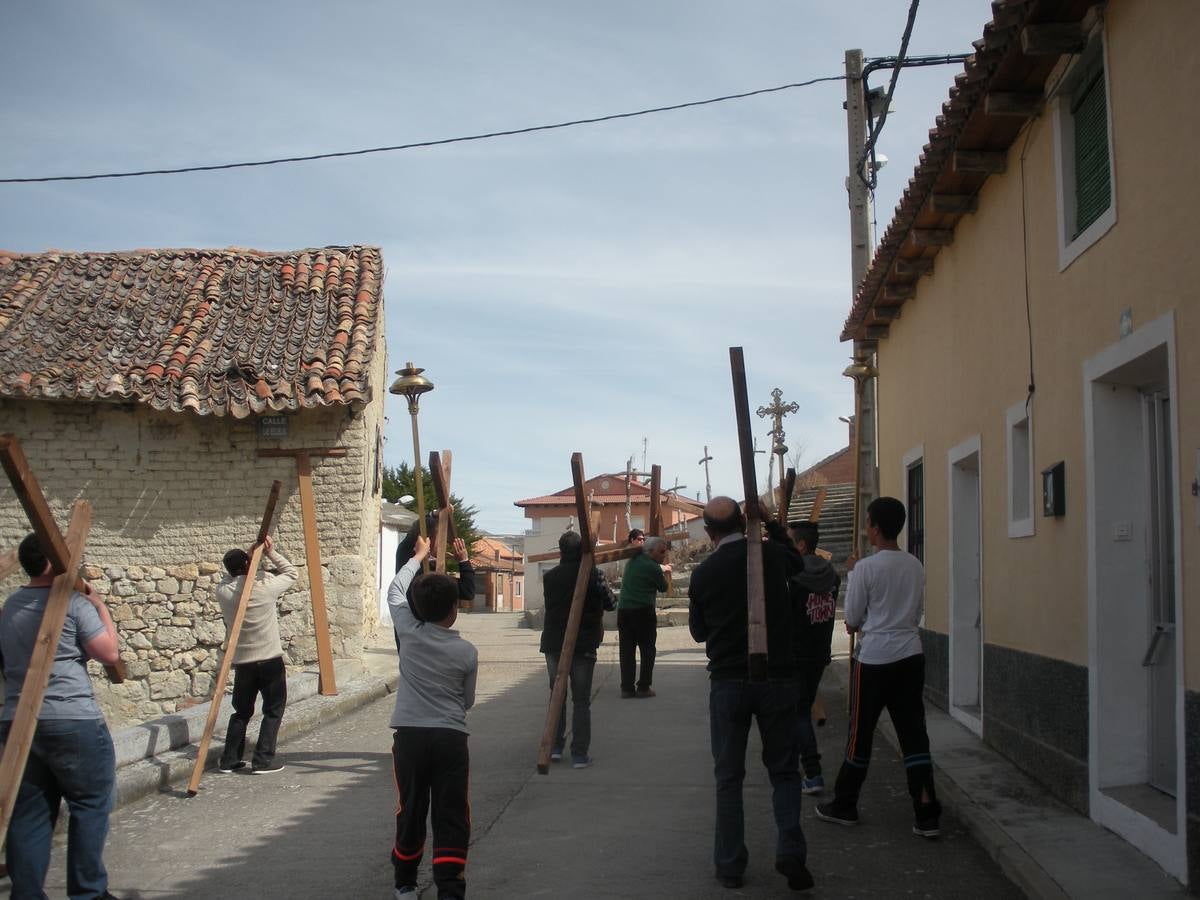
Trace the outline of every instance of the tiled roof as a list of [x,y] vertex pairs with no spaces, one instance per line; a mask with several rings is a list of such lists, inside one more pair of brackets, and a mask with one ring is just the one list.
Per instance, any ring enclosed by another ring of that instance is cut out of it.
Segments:
[[[478,569],[494,569],[499,568],[505,571],[512,571],[518,574],[523,573],[523,556],[515,552],[511,547],[496,539],[484,537],[476,540],[472,545],[472,551],[470,559],[473,566]],[[499,559],[495,556],[499,550]]]
[[51,252],[25,255],[0,251],[0,398],[138,401],[156,409],[236,416],[369,401],[374,386],[368,383],[373,357],[382,338],[382,260],[379,248],[354,246],[271,253],[248,250],[144,250],[109,253]]
[[1021,33],[1030,26],[1078,24],[1096,0],[994,0],[991,5],[993,13],[961,74],[957,75],[904,193],[856,293],[840,339],[864,341],[869,345],[885,335],[904,302],[915,294],[920,276],[932,270],[934,256],[963,215],[970,214],[978,203],[977,196],[990,173],[978,163],[973,166],[965,157],[970,153],[986,155],[1007,152],[1029,118],[998,102],[993,106],[988,98],[994,94],[996,100],[1040,94],[1059,57],[1053,54],[1024,53]]

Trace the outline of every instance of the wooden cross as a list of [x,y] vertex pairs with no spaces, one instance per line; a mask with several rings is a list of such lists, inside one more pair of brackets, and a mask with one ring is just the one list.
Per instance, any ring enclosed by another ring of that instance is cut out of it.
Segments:
[[747,554],[747,581],[749,676],[752,681],[765,681],[767,677],[767,629],[765,611],[765,593],[762,548],[762,527],[759,508],[753,446],[743,351],[742,347],[730,347],[731,369],[745,502]]
[[[566,692],[585,601],[593,568],[596,536],[593,530],[584,489],[585,481],[582,453],[574,452],[571,459],[577,515],[582,543],[582,554],[573,592],[572,600],[559,657],[559,662],[538,754],[537,771],[541,774],[549,774],[550,756],[558,725]],[[641,551],[630,548],[630,555]]]
[[313,490],[311,457],[344,458],[347,453],[346,448],[263,449],[256,453],[261,458],[291,458],[295,460],[299,486],[306,561],[317,650],[319,675],[318,690],[321,695],[332,696],[337,694],[336,682],[330,640],[326,600],[325,596]]
[[796,472],[794,468],[789,467],[781,485],[781,496],[778,511],[778,522],[786,527],[788,523],[790,505],[794,491],[796,479]]
[[[197,749],[197,756],[187,790],[189,797],[197,794],[206,760],[207,752],[220,710],[225,687],[235,654],[238,640],[264,549],[264,542],[269,532],[282,485],[281,481],[275,480],[272,485],[256,542],[252,548],[233,620],[229,627],[225,651],[214,684],[206,726]],[[316,571],[316,581],[321,579],[319,567]]]
[[[13,434],[0,435],[0,465],[4,468],[15,493],[42,548],[51,564],[51,569],[56,575],[71,571],[76,576],[73,581],[75,590],[82,593],[87,588],[83,580],[77,576],[78,564],[73,570],[69,567],[70,551],[51,513],[39,484],[29,466],[18,439]],[[126,668],[120,660],[115,664],[104,668],[111,683],[118,684],[124,681]],[[16,564],[16,549],[12,553],[12,562]],[[57,646],[58,636],[55,634],[53,646]],[[5,577],[9,572],[2,572],[0,578]]]
[[450,484],[452,464],[452,452],[445,448],[440,455],[436,450],[429,453],[429,466],[437,503],[437,524],[435,534],[431,536],[431,544],[428,559],[432,560],[431,571],[446,574],[446,551],[457,535],[453,519],[453,510],[450,498]]

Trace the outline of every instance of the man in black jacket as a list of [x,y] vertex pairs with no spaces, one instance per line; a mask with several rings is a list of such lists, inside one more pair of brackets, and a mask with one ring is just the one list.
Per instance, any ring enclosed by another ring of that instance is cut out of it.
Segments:
[[768,645],[768,681],[753,682],[748,679],[747,551],[744,517],[736,502],[728,497],[715,497],[704,507],[705,529],[716,550],[694,570],[689,587],[689,626],[693,639],[705,642],[710,676],[710,728],[716,790],[716,832],[714,858],[717,879],[727,888],[741,887],[749,855],[745,845],[742,787],[745,770],[745,755],[751,719],[757,719],[762,745],[762,758],[773,788],[772,799],[777,830],[775,865],[793,890],[806,890],[814,885],[806,864],[807,846],[800,822],[801,792],[796,721],[796,667],[793,641],[794,615],[788,592],[788,577],[800,567],[798,559],[773,542],[762,545]]
[[[592,679],[597,656],[596,651],[604,635],[603,612],[616,608],[614,597],[598,569],[592,568],[570,670],[570,691],[573,705],[571,755],[573,768],[585,768],[593,764],[589,753],[591,727],[590,708]],[[543,576],[545,618],[539,651],[545,654],[551,690],[553,690],[582,554],[582,540],[578,533],[566,532],[559,539],[560,563]],[[556,735],[551,754],[551,761],[561,761],[565,747],[566,699],[564,694]]]

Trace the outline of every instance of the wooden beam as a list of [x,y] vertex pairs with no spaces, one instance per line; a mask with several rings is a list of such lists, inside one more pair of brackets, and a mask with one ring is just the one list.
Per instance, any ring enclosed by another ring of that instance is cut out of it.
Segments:
[[450,490],[452,463],[452,452],[446,448],[440,454],[436,451],[429,453],[429,467],[434,487],[438,513],[438,521],[430,552],[430,556],[432,560],[431,571],[446,573],[446,554],[450,543],[458,536],[453,520],[453,509],[450,499]]
[[897,306],[883,306],[877,305],[871,308],[870,314],[873,318],[882,322],[889,322],[900,317],[901,312],[901,308]]
[[963,173],[994,174],[1003,173],[1006,169],[1006,153],[1002,151],[964,150],[956,150],[953,156],[953,165],[954,171]]
[[931,212],[939,214],[967,214],[976,212],[979,204],[978,197],[974,195],[960,194],[945,194],[935,193],[930,195],[929,206]]
[[910,233],[910,239],[915,246],[922,248],[947,246],[953,242],[954,234],[953,229],[945,229],[913,228]]
[[916,296],[916,289],[914,284],[910,283],[886,283],[884,287],[882,300],[886,303],[896,303],[911,299]]
[[1080,23],[1046,23],[1048,24],[1028,25],[1021,30],[1020,39],[1022,52],[1028,56],[1055,56],[1082,52],[1087,47],[1087,35]]
[[[69,553],[66,543],[45,500],[44,494],[26,459],[19,441],[13,434],[0,435],[0,464],[4,469],[41,547],[49,559],[52,570],[56,575],[68,571]],[[125,665],[120,659],[113,665],[104,667],[110,683],[119,684],[125,681]],[[76,566],[75,577],[75,589],[83,594],[86,586],[82,578],[78,577]]]
[[0,463],[3,467],[32,528],[55,573],[60,574],[67,570],[69,551],[63,537],[45,500],[44,495],[30,467],[19,442],[13,434],[0,435]]
[[742,347],[731,347],[729,350],[746,512],[747,572],[748,658],[749,677],[753,681],[765,681],[767,677],[767,626],[765,612],[765,594],[762,549],[762,527],[760,519],[754,456],[743,351]]
[[872,340],[879,340],[887,337],[888,333],[888,326],[884,325],[878,325],[874,326],[868,326],[865,330],[866,336]]
[[318,531],[310,460],[306,452],[296,455],[296,462],[304,537],[305,552],[314,629],[317,649],[319,675],[318,692],[325,696],[337,695],[336,680],[332,655]]
[[781,491],[780,506],[778,511],[780,524],[786,525],[788,521],[790,505],[794,491],[796,479],[796,472],[793,467],[789,467],[786,471],[783,484],[781,486]]
[[651,467],[651,474],[648,531],[651,536],[660,536],[663,530],[661,512],[661,466],[654,463]]
[[[268,534],[282,485],[280,481],[275,480],[272,485],[256,541],[251,551],[233,622],[230,625],[226,641],[226,647],[214,683],[206,725],[197,749],[197,755],[187,790],[188,796],[196,796],[206,761],[207,753],[215,728],[241,629],[264,550],[263,542]],[[318,569],[318,581],[321,576]]]
[[818,490],[814,497],[812,508],[811,506],[808,522],[817,522],[821,514],[827,495],[827,488],[822,485]]
[[344,458],[347,454],[347,449],[339,447],[331,448],[306,448],[284,449],[259,449],[256,455],[261,458],[281,458],[294,457],[299,453],[303,453],[310,457]]
[[53,581],[34,643],[9,734],[0,761],[0,835],[6,835],[37,726],[42,703],[53,669],[63,628],[75,587],[75,572],[79,568],[91,522],[91,506],[81,499],[75,503],[64,544],[68,554],[63,570]]
[[934,270],[934,259],[926,257],[908,258],[897,257],[894,263],[893,270],[898,277],[919,277]]
[[[597,545],[594,549],[597,563],[614,561],[620,559],[628,558],[641,552],[641,548],[631,548],[625,545],[611,544]],[[555,550],[542,552],[525,557],[525,562],[532,563],[557,560],[560,556],[559,552]],[[688,540],[690,536],[685,532],[672,532],[659,536],[663,541],[672,542]],[[616,553],[626,553],[626,556],[607,556]]]
[[1044,99],[1043,94],[1031,92],[990,92],[985,96],[984,105],[984,110],[987,115],[996,116],[1010,116],[1024,118],[1029,118],[1037,115],[1041,108]]

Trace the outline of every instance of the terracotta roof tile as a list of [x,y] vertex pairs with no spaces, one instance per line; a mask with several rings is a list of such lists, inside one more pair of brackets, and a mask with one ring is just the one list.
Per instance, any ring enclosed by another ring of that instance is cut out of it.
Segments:
[[355,246],[272,253],[250,250],[146,250],[118,253],[70,253],[59,251],[24,255],[0,250],[0,397],[37,399],[128,400],[146,403],[157,409],[242,417],[255,414],[368,401],[374,388],[367,380],[375,350],[382,337],[382,258],[379,248]]

